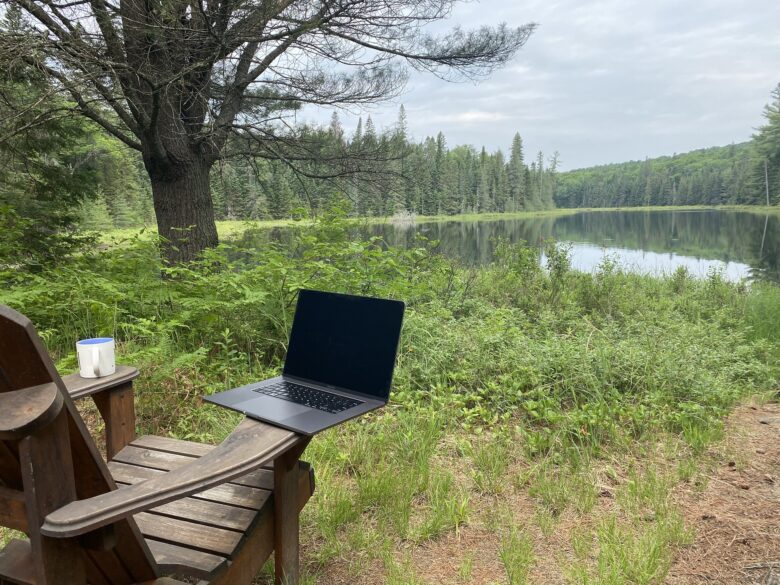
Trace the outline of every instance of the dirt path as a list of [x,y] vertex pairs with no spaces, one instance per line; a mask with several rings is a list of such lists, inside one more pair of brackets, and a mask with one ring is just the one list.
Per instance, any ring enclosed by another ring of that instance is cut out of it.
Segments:
[[760,406],[742,406],[728,418],[726,440],[713,455],[717,464],[703,490],[693,488],[678,493],[680,506],[684,511],[687,525],[695,529],[695,543],[679,552],[666,581],[666,585],[697,585],[701,584],[744,585],[780,585],[780,405],[771,404]]

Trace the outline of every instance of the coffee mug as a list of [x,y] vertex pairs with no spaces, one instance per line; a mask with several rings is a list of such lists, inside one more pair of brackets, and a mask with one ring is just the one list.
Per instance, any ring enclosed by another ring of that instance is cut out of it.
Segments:
[[115,344],[113,338],[94,338],[77,341],[76,345],[80,372],[80,376],[84,378],[96,378],[110,375],[115,373]]

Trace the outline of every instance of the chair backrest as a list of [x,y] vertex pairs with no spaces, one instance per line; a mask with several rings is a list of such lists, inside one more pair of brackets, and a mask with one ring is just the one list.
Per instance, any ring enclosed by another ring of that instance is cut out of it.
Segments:
[[[71,477],[75,485],[75,499],[85,499],[117,488],[100,454],[33,325],[25,316],[0,304],[0,411],[3,407],[3,393],[14,392],[18,397],[18,392],[44,384],[55,383],[64,401],[61,444],[69,443],[69,452],[59,459],[58,465],[71,466],[71,469],[57,469],[55,464],[44,470],[38,470],[34,481],[46,481],[45,474],[52,474],[51,483],[55,486]],[[109,535],[99,538],[81,537],[78,542],[89,583],[112,585],[126,585],[156,579],[157,568],[150,552],[134,521],[128,518],[113,525]],[[22,472],[21,464],[31,451],[25,440],[0,440],[0,485],[13,490],[27,490],[25,497],[28,528],[35,564],[46,564],[45,547],[36,546],[36,540],[42,516],[35,508],[36,500],[28,494],[31,490],[29,475]],[[39,573],[39,585],[44,584]]]

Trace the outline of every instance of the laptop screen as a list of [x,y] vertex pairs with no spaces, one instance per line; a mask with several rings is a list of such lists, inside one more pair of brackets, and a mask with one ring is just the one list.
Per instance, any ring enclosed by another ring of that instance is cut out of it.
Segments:
[[388,399],[399,340],[405,303],[397,301],[307,290],[300,290],[284,367],[284,374],[338,387],[383,399]]

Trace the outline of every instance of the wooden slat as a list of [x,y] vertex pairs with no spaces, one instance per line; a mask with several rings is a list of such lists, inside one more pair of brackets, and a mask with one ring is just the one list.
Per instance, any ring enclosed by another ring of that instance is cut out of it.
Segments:
[[[113,457],[113,461],[165,471],[172,471],[197,461],[198,457],[154,450],[137,446],[136,441],[123,449]],[[232,483],[269,490],[273,490],[273,472],[269,469],[260,469],[232,479]]]
[[52,382],[56,379],[57,373],[49,357],[32,324],[28,318],[4,305],[0,305],[0,393],[22,389]]
[[148,538],[158,540],[228,557],[232,554],[243,536],[241,532],[205,526],[203,525],[144,512],[135,515],[136,521],[143,535]]
[[132,444],[142,448],[196,457],[200,457],[207,454],[216,447],[212,445],[165,437],[150,435],[145,435],[135,439]]
[[28,532],[28,524],[26,514],[25,498],[24,492],[7,488],[0,487],[0,526],[3,526],[24,532]]
[[97,378],[83,378],[77,373],[61,377],[64,383],[68,393],[73,399],[77,399],[117,387],[127,383],[138,377],[139,373],[136,368],[117,364],[115,373],[108,376]]
[[34,567],[30,542],[26,540],[12,539],[0,552],[0,582],[7,580],[13,583],[19,583],[23,585],[35,585],[36,581],[33,567]]
[[112,523],[119,519],[207,489],[241,476],[271,461],[300,442],[302,437],[293,432],[250,419],[245,419],[224,442],[206,455],[184,466],[141,483],[136,484],[86,500],[77,501],[62,507],[48,515],[41,529],[45,535],[62,537],[78,535]]
[[246,531],[251,524],[256,514],[254,511],[222,504],[195,499],[191,497],[173,501],[153,509],[151,513],[177,518],[204,525],[240,531]]
[[[208,453],[216,447],[214,445],[210,445],[166,437],[148,435],[136,438],[131,444],[136,447],[191,457],[200,457]],[[265,489],[273,489],[273,465],[269,465],[234,481],[243,485]]]
[[[191,497],[255,510],[259,510],[265,503],[270,495],[270,491],[230,483],[226,483],[192,495]],[[118,462],[110,462],[109,467],[118,483],[130,485],[141,482],[167,472],[144,467],[139,467]]]
[[90,557],[89,551],[84,551],[83,558],[87,576],[87,583],[90,585],[114,585],[109,582],[105,574],[100,570],[99,565],[100,561]]
[[147,538],[147,543],[154,556],[157,563],[163,572],[179,573],[203,579],[210,579],[226,567],[228,561],[225,557],[186,548]]

